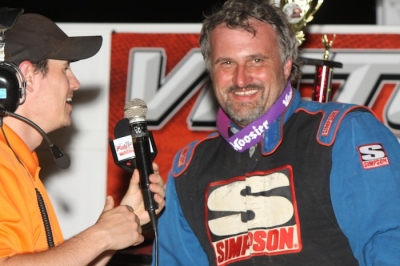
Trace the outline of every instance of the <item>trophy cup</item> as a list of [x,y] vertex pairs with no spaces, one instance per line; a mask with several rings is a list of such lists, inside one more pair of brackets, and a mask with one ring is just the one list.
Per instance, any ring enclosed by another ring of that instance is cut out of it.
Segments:
[[[301,58],[304,65],[312,65],[316,66],[316,71],[314,79],[314,83],[312,101],[327,102],[331,100],[331,88],[333,69],[335,67],[342,68],[342,63],[331,61],[329,59],[329,51],[333,44],[336,35],[333,35],[333,39],[329,40],[326,34],[322,36],[322,42],[325,48],[323,60],[305,58]],[[313,19],[313,15],[318,11],[324,0],[270,0],[270,3],[278,7],[286,14],[288,21],[291,25],[300,46],[305,39],[305,35],[302,30],[305,25]]]
[[300,46],[305,39],[305,35],[302,30],[305,25],[313,19],[313,15],[318,11],[324,0],[270,0],[271,4],[278,6],[287,16],[287,18],[293,29],[296,34],[297,39]]

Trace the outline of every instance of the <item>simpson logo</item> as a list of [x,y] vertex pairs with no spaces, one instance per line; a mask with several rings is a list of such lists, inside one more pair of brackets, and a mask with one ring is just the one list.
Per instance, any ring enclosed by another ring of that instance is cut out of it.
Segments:
[[331,112],[326,121],[323,127],[322,134],[320,135],[324,136],[328,136],[333,122],[338,113],[338,111],[334,111],[332,112]]
[[251,256],[266,254],[275,254],[288,251],[289,250],[296,250],[299,248],[297,236],[297,226],[291,226],[287,227],[282,227],[278,229],[266,230],[260,230],[252,231],[245,235],[242,235],[225,239],[214,243],[214,247],[217,253],[217,261],[219,265],[238,260],[238,258],[243,258]]
[[189,150],[189,147],[185,146],[187,147],[183,148],[179,156],[178,164],[178,168],[179,167],[183,166],[186,162],[186,158]]
[[209,237],[215,250],[217,264],[222,265],[236,261],[247,259],[252,256],[264,254],[272,255],[299,252],[302,248],[296,200],[292,186],[293,185],[291,168],[290,167],[267,173],[263,172],[252,176],[235,178],[222,183],[211,184],[207,192],[207,211],[206,215],[208,223]]
[[375,168],[387,165],[389,165],[389,161],[387,156],[381,144],[370,144],[372,145],[367,145],[359,147],[358,148],[358,152],[359,150],[362,165],[364,169],[368,169]]

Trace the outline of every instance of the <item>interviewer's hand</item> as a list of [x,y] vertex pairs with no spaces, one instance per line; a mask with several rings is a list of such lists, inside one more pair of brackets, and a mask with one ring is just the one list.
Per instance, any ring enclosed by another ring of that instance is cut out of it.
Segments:
[[[121,205],[127,205],[131,206],[136,214],[139,218],[141,225],[147,224],[150,220],[148,213],[145,209],[141,190],[139,184],[139,173],[136,168],[130,181],[129,187],[125,195],[121,201]],[[164,182],[162,178],[159,174],[159,168],[157,164],[153,162],[153,166],[154,174],[149,175],[149,179],[151,183],[149,187],[152,192],[155,193],[154,196],[155,201],[160,205],[156,211],[157,215],[164,208],[165,204],[165,191]]]
[[137,245],[143,242],[144,239],[138,216],[133,211],[132,207],[121,205],[114,208],[114,201],[111,196],[107,196],[106,202],[103,211],[95,225],[93,227],[103,234],[100,241],[104,240],[107,246],[106,250],[119,250],[133,245]]

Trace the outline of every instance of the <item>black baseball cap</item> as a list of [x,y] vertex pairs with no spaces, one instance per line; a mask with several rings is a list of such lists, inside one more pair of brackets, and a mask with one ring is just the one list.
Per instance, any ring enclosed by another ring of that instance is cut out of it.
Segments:
[[6,62],[14,63],[18,66],[23,60],[28,60],[33,63],[37,63],[45,59],[51,59],[72,61],[76,61],[88,58],[96,54],[99,50],[102,44],[102,36],[89,36],[69,37],[51,20],[41,15],[32,13],[27,13],[19,16],[12,28],[5,31],[5,44],[4,49]]

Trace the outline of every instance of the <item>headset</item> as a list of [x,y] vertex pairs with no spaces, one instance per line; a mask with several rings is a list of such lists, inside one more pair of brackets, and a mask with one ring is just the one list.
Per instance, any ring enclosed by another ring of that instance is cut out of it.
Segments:
[[5,111],[13,113],[17,108],[20,105],[24,103],[26,96],[25,92],[26,90],[26,82],[24,77],[21,71],[18,66],[11,62],[7,62],[5,56],[6,35],[5,32],[13,27],[17,19],[25,10],[18,8],[10,8],[4,7],[0,9],[0,107]]

